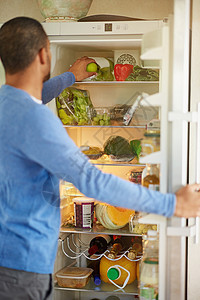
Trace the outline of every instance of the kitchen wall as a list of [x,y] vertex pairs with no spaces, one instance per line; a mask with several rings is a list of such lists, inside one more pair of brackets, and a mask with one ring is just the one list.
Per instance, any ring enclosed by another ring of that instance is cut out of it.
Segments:
[[[173,0],[159,0],[159,6],[157,0],[120,0],[93,0],[92,4],[88,13],[88,15],[95,14],[113,14],[126,16],[138,18],[162,18],[167,16],[172,13],[173,7]],[[27,16],[35,18],[39,21],[43,21],[43,17],[40,13],[36,0],[0,0],[0,23],[3,23],[8,20],[14,17],[19,16]]]
[[32,17],[38,20],[39,21],[43,21],[43,18],[41,14],[40,13],[36,0],[0,0],[0,23],[3,23],[8,20],[14,17],[21,16],[25,16]]

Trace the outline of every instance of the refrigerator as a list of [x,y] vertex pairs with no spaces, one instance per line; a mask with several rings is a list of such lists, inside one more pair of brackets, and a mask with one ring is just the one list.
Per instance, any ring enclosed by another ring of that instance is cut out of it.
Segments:
[[[78,146],[88,144],[101,147],[107,138],[114,133],[129,139],[133,137],[139,139],[143,136],[147,119],[151,117],[151,112],[157,110],[160,121],[160,151],[140,158],[140,165],[155,164],[160,165],[160,191],[164,193],[174,192],[183,185],[200,181],[200,124],[200,111],[198,87],[198,71],[196,62],[199,63],[198,50],[200,43],[198,35],[199,14],[200,8],[198,1],[180,0],[174,0],[174,13],[163,20],[144,20],[108,22],[74,22],[64,23],[50,22],[42,23],[48,35],[51,46],[52,58],[51,77],[55,76],[67,70],[77,58],[86,55],[90,57],[105,57],[114,59],[117,52],[134,51],[139,56],[139,62],[143,67],[159,69],[159,82],[94,82],[90,81],[76,82],[73,87],[88,90],[94,106],[99,107],[113,106],[117,104],[127,104],[134,94],[144,92],[149,95],[142,103],[142,111],[137,119],[138,123],[132,126],[125,127],[121,126],[65,126],[68,133]],[[159,300],[199,299],[198,273],[199,259],[199,218],[186,219],[173,217],[169,219],[162,216],[148,214],[139,221],[145,224],[157,224],[159,233]],[[86,266],[86,257],[79,254],[87,248],[92,237],[98,234],[121,235],[133,235],[127,230],[80,230],[62,227],[60,231],[57,256],[55,264],[55,273],[66,265]],[[135,283],[122,289],[117,289],[113,285],[103,284],[100,288],[91,283],[82,289],[62,288],[55,285],[54,300],[68,299],[73,300],[105,299],[111,295],[115,295],[119,299],[138,299],[137,281]],[[98,159],[95,165],[103,171],[114,174],[127,179],[127,173],[133,168],[138,168],[137,164],[98,163]],[[56,103],[54,99],[48,106],[57,115]],[[0,84],[4,83],[4,73],[0,66]]]
[[[161,52],[163,38],[168,46],[168,22],[154,21],[107,22],[48,23],[43,24],[50,40],[52,56],[52,76],[62,73],[78,58],[84,56],[109,58],[115,61],[119,54],[133,53],[139,64],[143,63],[144,67],[160,68],[160,81],[137,81],[96,81],[86,80],[74,83],[74,87],[89,91],[90,97],[95,108],[110,107],[117,105],[132,104],[138,94],[146,93],[150,96],[141,103],[141,108],[136,111],[130,126],[114,126],[84,125],[80,126],[64,125],[69,135],[79,147],[83,145],[102,148],[107,139],[113,135],[121,136],[129,140],[134,139],[141,139],[144,135],[147,122],[161,114],[161,134],[167,131],[167,97],[168,85],[167,81],[168,71],[168,47],[166,47],[166,60],[161,67]],[[65,266],[75,266],[86,267],[87,259],[85,255],[91,239],[98,234],[133,236],[133,234],[127,229],[111,230],[95,226],[90,230],[77,229],[68,227],[61,227],[58,252],[55,267],[55,273]],[[137,299],[138,293],[137,280],[123,289],[119,289],[114,285],[102,282],[101,286],[95,286],[92,277],[86,286],[78,289],[59,287],[56,283],[54,296],[56,300],[69,299],[106,299],[112,295],[122,300]],[[92,162],[103,171],[114,174],[127,180],[127,175],[132,169],[136,170],[148,163],[159,164],[162,175],[160,185],[163,192],[167,191],[167,184],[166,180],[167,172],[167,156],[166,145],[166,137],[160,142],[164,150],[162,154],[158,151],[142,159],[139,165],[136,161],[130,163],[98,160]],[[165,236],[166,221],[164,217],[150,216],[150,220],[143,221],[149,224],[159,224],[160,244],[164,247],[160,251],[160,258],[162,262],[165,254]],[[55,101],[50,102],[49,107],[57,114]],[[165,268],[165,264],[161,265],[162,273]],[[162,89],[165,89],[166,93],[160,94]],[[162,104],[162,110],[158,108]],[[161,158],[164,163],[161,165]]]

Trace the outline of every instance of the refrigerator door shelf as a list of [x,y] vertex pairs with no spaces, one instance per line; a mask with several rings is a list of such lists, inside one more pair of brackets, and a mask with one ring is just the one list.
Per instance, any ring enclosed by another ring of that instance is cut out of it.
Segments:
[[166,217],[160,215],[154,214],[147,214],[145,215],[140,218],[139,218],[138,222],[142,224],[156,224],[160,226],[164,225],[165,227],[166,223]]
[[162,29],[158,29],[144,34],[142,42],[141,57],[144,57],[141,59],[148,60],[158,60],[162,59]]
[[162,95],[161,93],[158,93],[150,95],[147,97],[143,98],[143,100],[141,100],[140,105],[143,106],[161,106],[162,100]]
[[140,157],[139,162],[141,164],[161,164],[162,160],[162,158],[161,151],[157,151],[145,156],[146,157]]
[[160,62],[163,58],[163,31],[160,29],[144,34],[142,41],[141,51],[141,55],[140,58],[142,62],[142,66],[146,68],[160,68]]

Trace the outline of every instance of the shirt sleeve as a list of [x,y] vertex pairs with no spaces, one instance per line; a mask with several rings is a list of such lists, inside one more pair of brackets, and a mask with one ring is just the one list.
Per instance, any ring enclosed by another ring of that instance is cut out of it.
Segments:
[[26,130],[21,151],[31,160],[39,164],[45,169],[59,178],[72,183],[85,195],[107,203],[111,205],[152,213],[163,215],[169,217],[173,215],[175,208],[176,199],[174,194],[163,194],[159,192],[152,191],[140,185],[132,183],[110,174],[104,173],[90,163],[88,159],[79,149],[68,135],[61,122],[48,108],[43,105],[37,106],[35,110],[25,116],[26,120]]
[[66,72],[62,74],[54,77],[43,83],[42,98],[43,104],[47,104],[49,102],[54,98],[58,97],[63,90],[68,87],[74,84],[75,82],[75,77],[73,73],[69,72]]

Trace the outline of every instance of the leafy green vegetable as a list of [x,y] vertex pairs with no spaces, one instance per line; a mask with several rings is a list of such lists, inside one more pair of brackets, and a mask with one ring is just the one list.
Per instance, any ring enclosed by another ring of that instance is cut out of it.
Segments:
[[133,153],[131,147],[129,143],[129,141],[124,138],[120,136],[112,136],[105,142],[104,147],[104,153],[108,155],[120,156],[121,155],[133,155]]
[[142,148],[141,143],[141,141],[139,140],[134,140],[130,141],[130,146],[132,150],[132,151],[137,157],[138,160],[141,153]]
[[126,79],[126,81],[158,81],[159,79],[159,74],[158,70],[154,70],[145,68],[141,68],[140,66],[136,65],[135,67],[134,65],[133,71]]
[[86,125],[90,123],[89,110],[94,107],[93,106],[89,96],[88,91],[76,89],[74,88],[67,88],[56,98],[56,102],[58,113],[58,114],[63,124],[68,125]]
[[100,66],[97,72],[97,76],[92,80],[99,81],[113,81],[114,79],[113,71],[114,69],[114,63],[109,59],[107,59],[109,63],[109,67],[100,68]]
[[60,118],[64,125],[65,123],[65,125],[68,124],[72,124],[73,120],[73,118],[72,117],[67,115],[65,111],[62,109],[61,108],[58,112],[58,114]]

